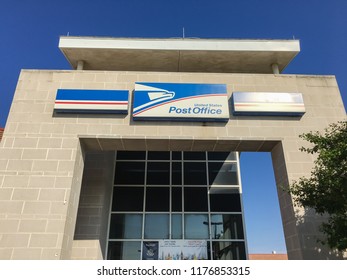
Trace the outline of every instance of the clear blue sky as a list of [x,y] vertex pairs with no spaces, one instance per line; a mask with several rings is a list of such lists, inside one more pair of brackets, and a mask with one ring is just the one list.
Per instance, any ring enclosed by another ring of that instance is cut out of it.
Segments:
[[[335,75],[345,104],[347,104],[347,0],[341,0],[226,0],[178,0],[172,1],[150,0],[39,0],[0,0],[0,128],[5,125],[20,69],[71,69],[58,47],[59,35],[84,36],[145,37],[161,38],[166,37],[182,37],[182,28],[185,27],[185,37],[212,38],[275,39],[300,39],[301,51],[283,73],[304,74]],[[281,252],[285,250],[282,234],[270,158],[269,154],[245,154],[241,156],[245,201],[247,230],[251,252],[270,252],[274,250]]]

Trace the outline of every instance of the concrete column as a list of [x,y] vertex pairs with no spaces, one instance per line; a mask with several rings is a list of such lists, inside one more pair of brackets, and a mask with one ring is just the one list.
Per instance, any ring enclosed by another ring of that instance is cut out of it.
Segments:
[[80,60],[77,62],[77,66],[76,70],[83,70],[84,66],[84,61]]
[[279,68],[277,63],[273,63],[271,66],[272,68],[273,74],[280,74]]

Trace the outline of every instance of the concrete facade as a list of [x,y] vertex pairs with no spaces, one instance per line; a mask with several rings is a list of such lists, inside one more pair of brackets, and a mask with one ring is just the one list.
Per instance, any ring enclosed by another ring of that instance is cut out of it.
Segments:
[[[20,76],[0,148],[0,259],[104,259],[106,229],[104,220],[109,196],[107,187],[113,175],[101,167],[112,165],[115,150],[230,151],[270,151],[272,156],[287,249],[289,259],[332,259],[340,257],[316,242],[316,238],[319,234],[317,227],[320,221],[312,212],[294,207],[290,196],[280,189],[301,176],[309,176],[315,158],[299,151],[300,147],[306,144],[297,135],[314,130],[322,130],[332,123],[347,118],[335,77],[331,76],[314,76],[259,74],[238,74],[106,71],[53,71],[23,70]],[[124,89],[130,91],[130,105],[135,82],[150,82],[195,83],[227,83],[229,98],[234,91],[302,92],[307,112],[301,117],[236,117],[230,114],[230,120],[226,123],[170,122],[157,121],[133,122],[130,111],[127,116],[77,115],[55,115],[53,109],[57,89]]]

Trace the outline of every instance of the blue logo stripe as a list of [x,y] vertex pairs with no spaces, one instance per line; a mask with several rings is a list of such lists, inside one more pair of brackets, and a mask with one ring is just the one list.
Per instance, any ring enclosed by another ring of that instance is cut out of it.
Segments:
[[128,97],[129,93],[127,90],[86,90],[80,89],[82,90],[76,89],[58,89],[56,99],[57,101],[62,100],[76,100],[76,101],[80,100],[103,101],[128,101]]
[[54,108],[55,112],[60,113],[91,113],[110,114],[108,113],[117,114],[126,114],[128,111],[128,98],[129,92],[126,90],[95,90],[73,89],[58,89],[55,102]]

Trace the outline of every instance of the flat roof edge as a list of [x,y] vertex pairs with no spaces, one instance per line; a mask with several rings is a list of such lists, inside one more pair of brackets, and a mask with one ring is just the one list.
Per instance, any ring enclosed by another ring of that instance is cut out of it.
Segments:
[[95,49],[117,49],[140,50],[176,50],[209,51],[252,51],[259,52],[264,51],[287,52],[292,52],[296,53],[300,51],[300,44],[299,40],[269,40],[229,39],[174,39],[170,38],[166,39],[119,38],[80,37],[73,37],[61,36],[59,42],[59,48],[62,49],[66,48]]

